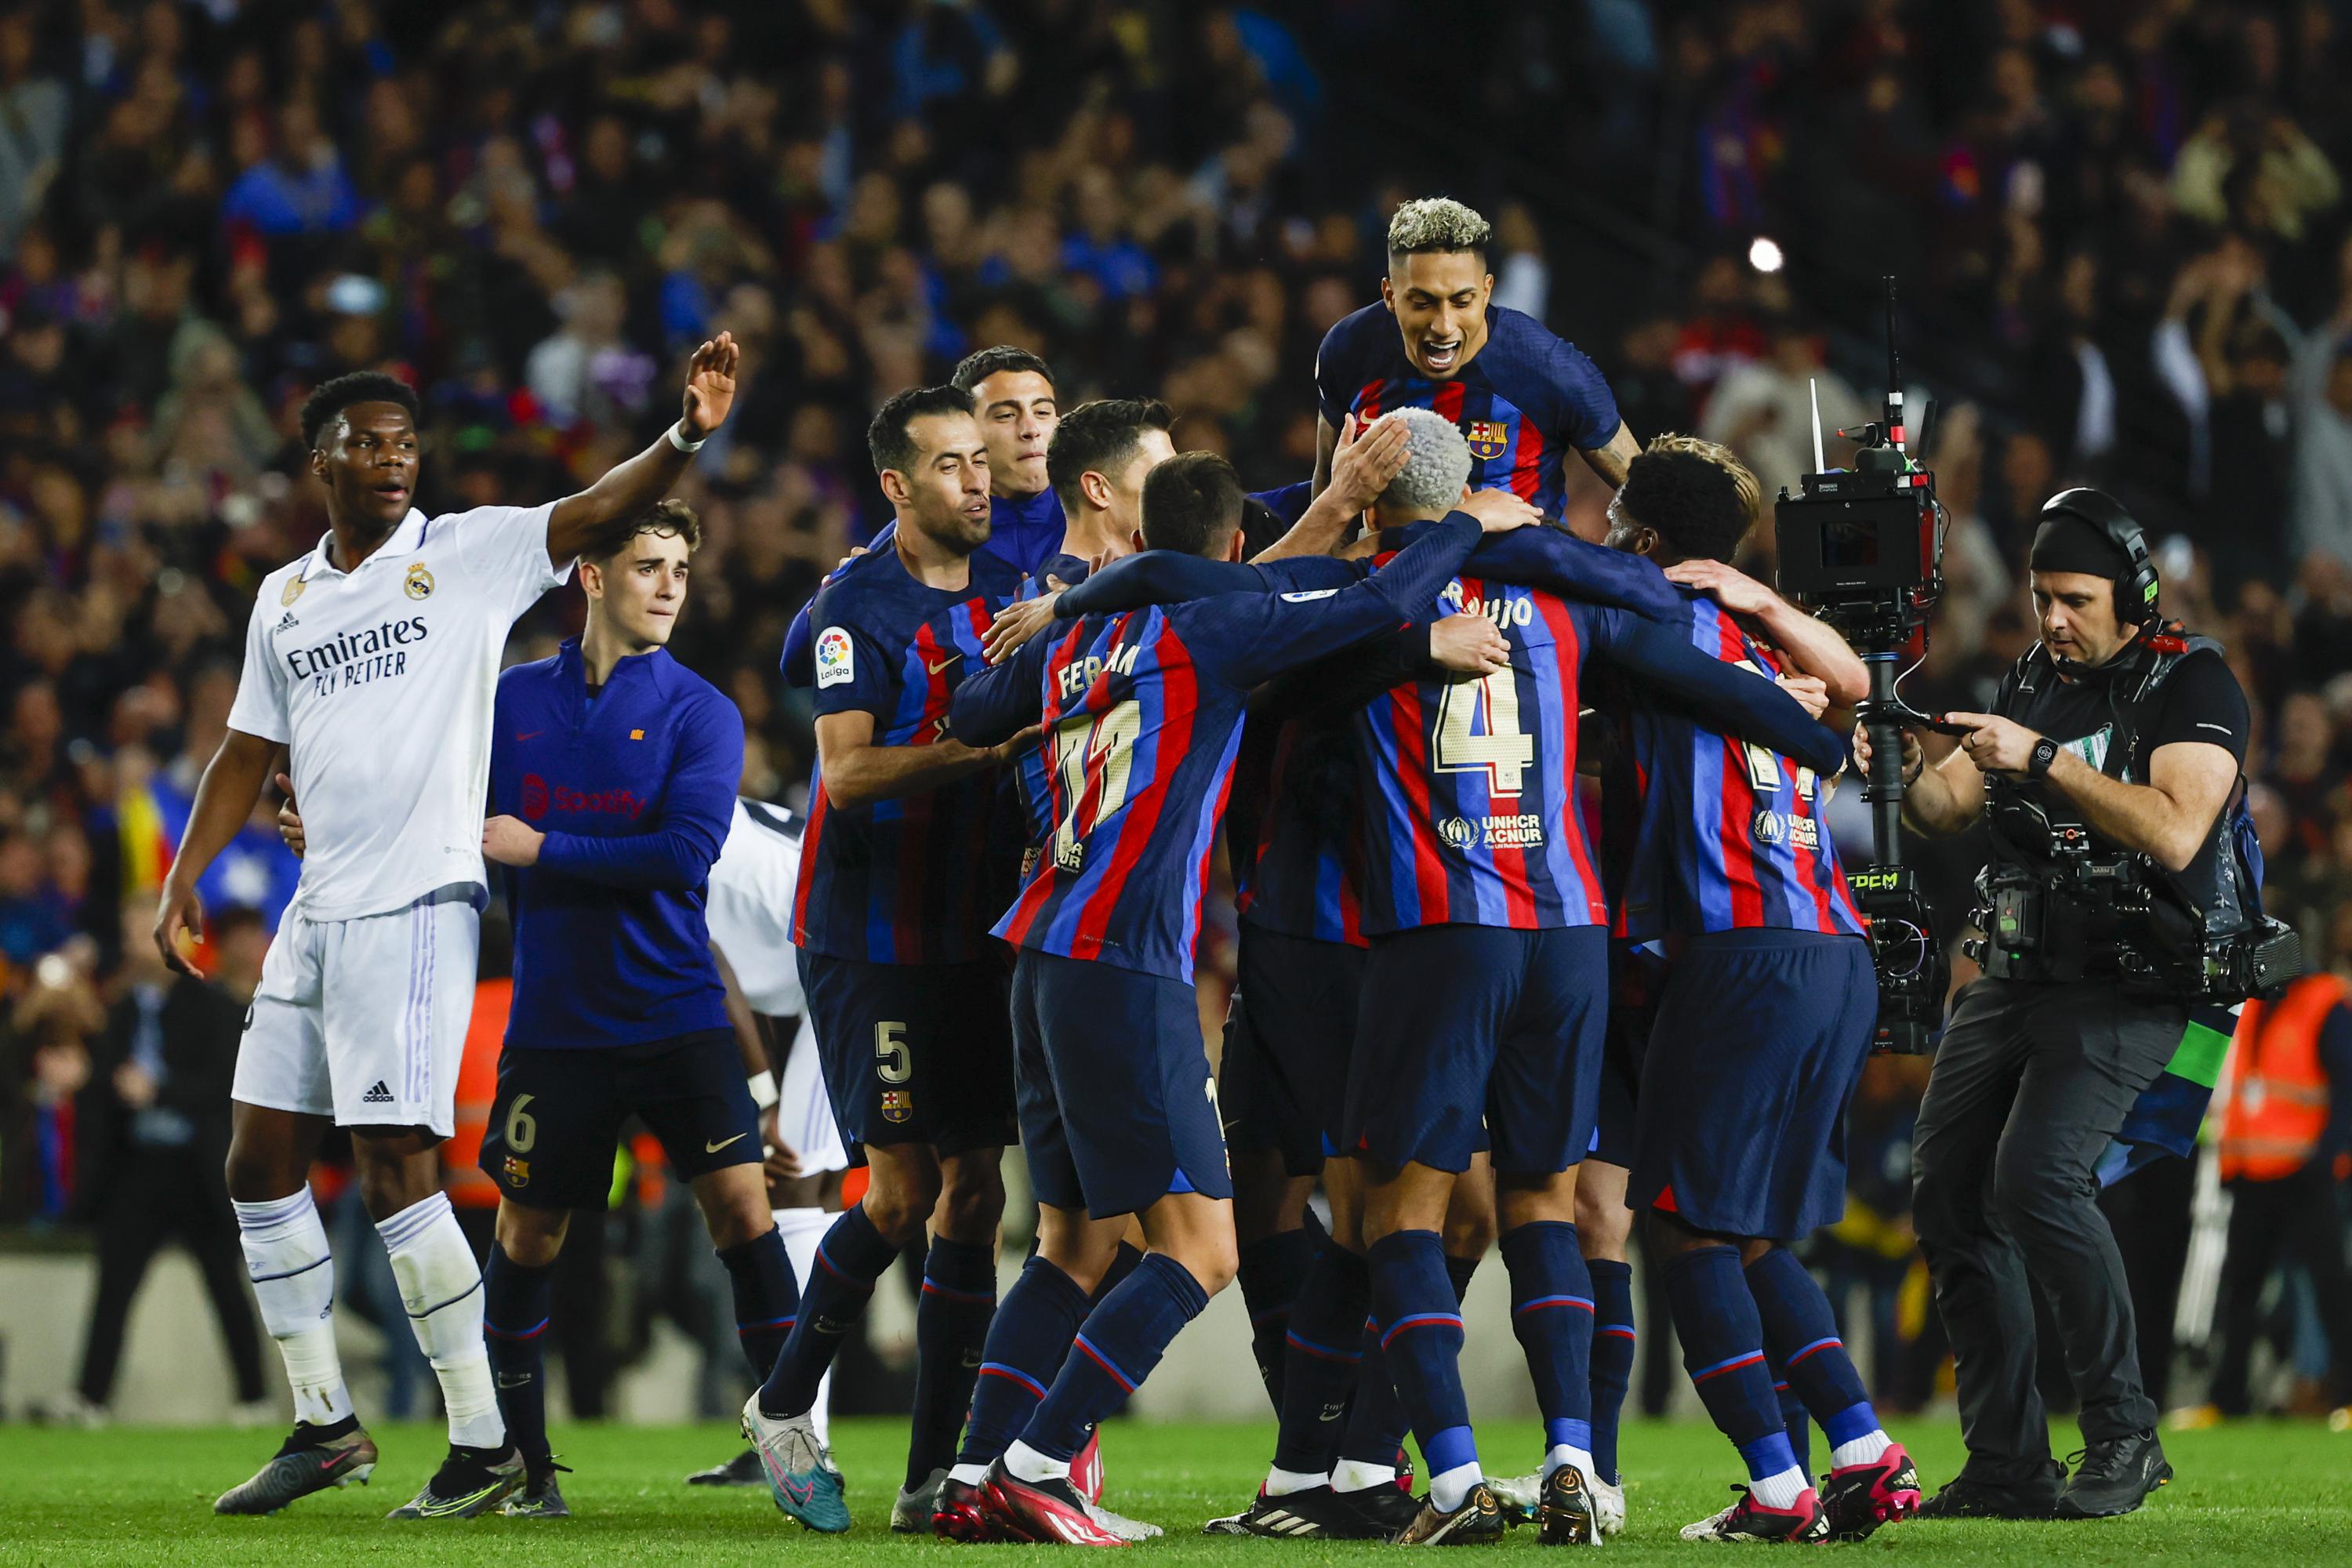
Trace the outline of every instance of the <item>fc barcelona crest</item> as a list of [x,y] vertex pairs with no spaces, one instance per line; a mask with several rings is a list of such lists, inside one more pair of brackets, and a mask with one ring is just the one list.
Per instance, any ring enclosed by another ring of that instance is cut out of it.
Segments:
[[503,1171],[506,1185],[516,1188],[527,1186],[530,1180],[530,1167],[528,1162],[512,1155],[509,1155],[504,1158]]
[[885,1120],[895,1124],[908,1122],[911,1114],[911,1092],[904,1090],[886,1090],[881,1094],[880,1111]]
[[1473,421],[1465,426],[1465,434],[1472,455],[1482,461],[1490,461],[1502,457],[1508,444],[1509,436],[1507,426],[1500,423],[1485,421]]

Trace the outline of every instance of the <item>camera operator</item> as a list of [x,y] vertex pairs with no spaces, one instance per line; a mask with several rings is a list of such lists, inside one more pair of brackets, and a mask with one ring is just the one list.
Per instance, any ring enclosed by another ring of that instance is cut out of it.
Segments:
[[[1921,1516],[2084,1518],[2130,1512],[2169,1477],[2137,1360],[2130,1299],[2115,1237],[2095,1201],[2095,1163],[2183,1038],[2187,1000],[2148,984],[2150,965],[2177,976],[2181,957],[2217,934],[2246,930],[2258,900],[2228,814],[2247,742],[2248,702],[2216,646],[2158,621],[2157,577],[2137,526],[2112,497],[2078,488],[2045,504],[2029,560],[2041,640],[2003,679],[1990,712],[1947,715],[1969,729],[1957,751],[1927,771],[1916,737],[1904,736],[1905,820],[1927,835],[1953,835],[1986,816],[1994,848],[1979,885],[1992,903],[1985,973],[1958,994],[1917,1118],[1915,1221],[1955,1355],[1967,1465]],[[2046,1296],[2077,1398],[2085,1451],[2072,1479],[2050,1454],[2046,1415],[2035,1384],[2036,1337],[2029,1276]]]

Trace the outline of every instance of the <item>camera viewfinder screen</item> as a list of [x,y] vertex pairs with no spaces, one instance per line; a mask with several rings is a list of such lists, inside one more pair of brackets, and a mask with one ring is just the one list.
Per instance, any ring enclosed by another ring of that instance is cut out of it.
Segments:
[[1859,521],[1831,521],[1822,523],[1822,566],[1833,571],[1874,569],[1880,563],[1878,533],[1870,522]]

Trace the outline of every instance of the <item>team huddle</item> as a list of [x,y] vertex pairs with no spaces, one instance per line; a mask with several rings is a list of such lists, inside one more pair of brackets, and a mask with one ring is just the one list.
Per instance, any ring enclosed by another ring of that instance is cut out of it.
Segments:
[[[375,1466],[335,1359],[331,1257],[304,1181],[318,1139],[340,1124],[450,1418],[449,1456],[399,1517],[562,1516],[539,1349],[570,1210],[603,1207],[623,1121],[642,1118],[698,1201],[733,1287],[740,1342],[761,1379],[741,1424],[779,1510],[823,1533],[852,1522],[823,1427],[825,1373],[891,1264],[920,1243],[917,1394],[891,1529],[952,1539],[1124,1546],[1160,1532],[1104,1507],[1097,1435],[1215,1293],[1238,1280],[1279,1436],[1259,1493],[1212,1532],[1460,1545],[1530,1519],[1546,1544],[1599,1544],[1625,1522],[1617,1429],[1636,1342],[1627,1247],[1645,1215],[1691,1379],[1747,1470],[1736,1501],[1683,1535],[1738,1542],[1854,1540],[1917,1509],[1917,1473],[1881,1428],[1821,1289],[1787,1247],[1843,1211],[1843,1117],[1876,1014],[1868,946],[1820,811],[1849,753],[1823,716],[1864,696],[1863,665],[1835,635],[1727,564],[1761,510],[1756,479],[1723,448],[1677,436],[1637,443],[1591,361],[1527,316],[1491,305],[1483,219],[1435,198],[1395,214],[1381,300],[1334,326],[1316,365],[1324,436],[1313,479],[1254,496],[1220,456],[1174,450],[1171,410],[1146,397],[1060,406],[1045,361],[999,347],[884,404],[867,438],[892,522],[827,580],[786,641],[783,677],[814,697],[818,760],[803,823],[735,798],[745,740],[734,705],[664,651],[687,597],[698,521],[667,494],[733,403],[738,353],[724,333],[693,356],[678,425],[586,490],[546,507],[415,511],[416,398],[387,375],[329,382],[303,411],[331,532],[260,586],[231,731],[206,774],[156,925],[168,958],[202,925],[193,885],[278,774],[304,868],[238,1056],[230,1183],[252,1279],[296,1392],[296,1429],[220,1512],[268,1512]],[[493,864],[515,919],[515,994],[481,1164],[500,1190],[496,1244],[479,1268],[436,1183]],[[1496,1248],[1546,1436],[1532,1476],[1489,1479],[1460,1379],[1463,1292]],[[1238,984],[1215,1072],[1202,1046],[1193,972],[1221,832],[1238,895]],[[588,623],[553,658],[499,671],[509,627],[577,567]],[[998,1300],[1003,1153],[1017,1142],[1038,1205],[1035,1252]],[[804,1175],[843,1159],[867,1168],[863,1196],[828,1222],[771,1188],[779,1145]],[[1605,545],[1557,526],[1571,449],[1616,491]],[[782,1061],[742,1045],[730,989],[755,1014],[803,1022]]]

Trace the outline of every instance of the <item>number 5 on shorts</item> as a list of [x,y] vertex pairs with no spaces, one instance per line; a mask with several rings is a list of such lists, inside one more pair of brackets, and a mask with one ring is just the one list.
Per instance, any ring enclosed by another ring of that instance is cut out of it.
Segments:
[[876,1025],[875,1054],[877,1059],[877,1073],[881,1081],[893,1084],[906,1081],[912,1075],[909,1050],[903,1038],[907,1025],[903,1022],[880,1022]]

